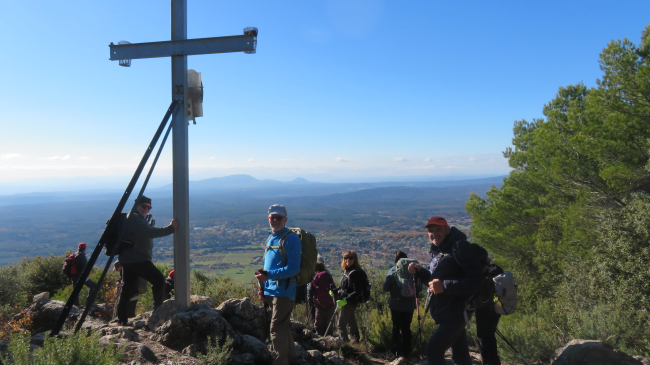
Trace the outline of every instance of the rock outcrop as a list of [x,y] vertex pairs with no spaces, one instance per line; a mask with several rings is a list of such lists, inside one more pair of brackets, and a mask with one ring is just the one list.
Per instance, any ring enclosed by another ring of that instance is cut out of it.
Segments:
[[264,308],[252,304],[249,298],[240,299],[234,298],[226,301],[219,305],[217,309],[235,331],[243,335],[249,335],[263,341],[268,338],[269,325],[266,322]]
[[587,340],[572,340],[567,345],[556,352],[556,358],[551,365],[609,365],[613,364],[622,365],[642,365],[642,361],[615,349],[610,346],[599,341]]

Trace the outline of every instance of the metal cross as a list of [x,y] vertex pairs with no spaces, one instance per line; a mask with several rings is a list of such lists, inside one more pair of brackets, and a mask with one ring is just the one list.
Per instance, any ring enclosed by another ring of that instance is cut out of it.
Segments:
[[190,297],[189,290],[190,271],[189,250],[189,186],[188,163],[188,118],[187,55],[235,52],[255,53],[257,37],[257,28],[245,28],[244,35],[194,39],[187,39],[187,7],[186,0],[171,0],[171,41],[110,45],[110,60],[118,60],[122,65],[133,59],[164,57],[171,57],[172,71],[172,82],[171,89],[172,99],[180,102],[172,117],[173,132],[172,136],[173,150],[173,217],[178,219],[180,224],[174,235],[175,300],[188,306]]

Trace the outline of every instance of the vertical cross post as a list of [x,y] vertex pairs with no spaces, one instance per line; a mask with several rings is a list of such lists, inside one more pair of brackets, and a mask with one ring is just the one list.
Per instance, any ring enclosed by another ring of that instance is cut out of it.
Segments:
[[[187,87],[187,55],[175,55],[171,58],[172,78],[172,98],[180,102],[173,115],[172,123],[173,127],[173,215],[180,223],[174,234],[174,238],[175,300],[188,306],[190,300],[189,287],[190,276],[189,213],[189,165],[188,150]],[[187,39],[187,5],[186,0],[171,0],[171,41],[183,41]]]

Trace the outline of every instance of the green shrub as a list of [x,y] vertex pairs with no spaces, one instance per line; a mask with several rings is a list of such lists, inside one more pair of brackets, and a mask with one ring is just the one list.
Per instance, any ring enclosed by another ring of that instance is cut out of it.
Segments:
[[193,276],[190,281],[190,294],[197,295],[208,296],[214,301],[216,306],[229,299],[234,298],[242,298],[249,297],[253,299],[258,297],[257,292],[257,284],[252,284],[248,285],[235,283],[228,277],[216,277],[210,278],[198,271],[194,271]]
[[108,346],[104,349],[100,347],[98,342],[100,336],[98,332],[88,337],[87,337],[80,332],[71,336],[60,338],[45,336],[45,342],[43,348],[36,350],[30,354],[30,333],[20,333],[13,335],[8,346],[9,356],[2,359],[3,363],[9,363],[8,358],[11,357],[14,365],[109,365],[118,364],[123,356],[123,351],[114,346]]
[[230,362],[229,358],[233,350],[233,341],[231,337],[227,337],[222,345],[218,344],[215,338],[208,337],[208,347],[205,354],[200,354],[197,359],[199,364],[206,365],[226,365]]

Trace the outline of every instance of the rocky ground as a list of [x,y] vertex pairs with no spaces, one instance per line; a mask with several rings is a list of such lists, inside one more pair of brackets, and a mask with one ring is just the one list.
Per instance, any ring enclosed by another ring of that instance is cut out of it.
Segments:
[[[249,298],[231,299],[214,308],[214,303],[207,297],[192,296],[190,308],[170,300],[154,311],[142,314],[130,320],[127,326],[118,326],[116,322],[101,320],[108,317],[102,305],[95,306],[81,328],[84,332],[100,334],[100,346],[116,345],[124,349],[124,364],[144,364],[148,363],[189,365],[203,363],[198,359],[212,343],[223,344],[227,339],[231,341],[233,350],[230,356],[230,364],[235,365],[271,364],[274,356],[270,342],[263,308],[252,304]],[[390,358],[382,353],[373,353],[359,344],[344,343],[333,337],[317,337],[301,323],[292,320],[292,326],[299,364],[326,365],[358,364],[369,365],[374,364],[407,365],[407,360]],[[633,357],[610,348],[600,342],[575,340],[559,351],[553,365],[576,364],[613,364],[650,365],[650,360],[638,357]],[[51,329],[66,303],[49,299],[46,292],[34,297],[33,303],[26,312],[31,316],[32,323],[29,329],[34,335],[31,341],[34,349],[43,345],[45,332]],[[71,329],[80,314],[78,308],[73,308],[66,323]],[[473,364],[481,364],[480,355],[472,351]],[[0,351],[6,348],[6,344],[0,342]],[[426,364],[425,360],[416,363]],[[448,364],[454,364],[449,358]]]

